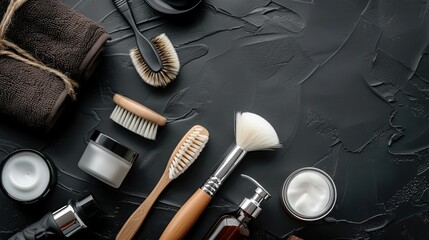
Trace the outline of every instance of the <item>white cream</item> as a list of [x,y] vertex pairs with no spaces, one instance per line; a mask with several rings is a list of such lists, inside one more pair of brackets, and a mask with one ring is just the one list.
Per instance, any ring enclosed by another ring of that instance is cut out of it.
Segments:
[[316,220],[326,216],[335,204],[336,194],[335,186],[331,178],[325,173],[318,169],[312,168],[304,168],[295,172],[290,176],[285,184],[283,191],[283,201],[290,212],[295,216],[303,220]]
[[42,196],[49,185],[51,176],[49,167],[45,160],[42,157],[35,153],[30,151],[22,151],[12,155],[11,157],[7,159],[3,167],[1,175],[1,179],[4,190],[9,194],[9,196],[19,201],[32,201]]

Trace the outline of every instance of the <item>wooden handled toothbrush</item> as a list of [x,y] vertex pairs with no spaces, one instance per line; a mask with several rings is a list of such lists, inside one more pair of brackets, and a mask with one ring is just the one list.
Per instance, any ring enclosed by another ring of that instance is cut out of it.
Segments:
[[123,226],[116,237],[116,240],[123,240],[132,239],[135,235],[158,197],[169,183],[180,175],[192,164],[204,147],[208,140],[209,134],[207,130],[202,126],[196,125],[188,131],[175,148],[167,164],[167,166],[162,176],[157,184],[150,194],[140,206],[136,209]]

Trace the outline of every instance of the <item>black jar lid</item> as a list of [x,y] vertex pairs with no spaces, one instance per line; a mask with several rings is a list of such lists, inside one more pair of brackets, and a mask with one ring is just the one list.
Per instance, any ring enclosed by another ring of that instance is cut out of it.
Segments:
[[196,8],[202,1],[203,0],[189,0],[189,3],[184,6],[180,7],[178,6],[174,6],[163,0],[145,0],[147,4],[157,11],[166,14],[172,15],[183,14],[188,12]]
[[90,139],[97,144],[107,149],[132,164],[138,157],[138,153],[131,149],[125,146],[124,146],[112,138],[101,132],[97,130],[95,130]]
[[75,210],[78,215],[81,219],[82,221],[86,221],[91,217],[96,214],[100,211],[100,208],[97,202],[91,194],[79,200],[70,200],[69,203]]

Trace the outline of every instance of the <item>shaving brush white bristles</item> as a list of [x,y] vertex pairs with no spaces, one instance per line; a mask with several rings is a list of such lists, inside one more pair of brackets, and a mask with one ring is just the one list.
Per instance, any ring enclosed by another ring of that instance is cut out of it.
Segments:
[[260,116],[256,114],[247,112],[238,112],[236,115],[236,124],[235,129],[236,141],[236,145],[247,152],[252,151],[264,150],[268,150],[281,147],[277,134],[275,130],[270,123]]
[[182,174],[195,160],[199,155],[202,150],[205,146],[209,139],[208,132],[206,129],[200,126],[196,126],[191,133],[187,135],[186,139],[184,141],[181,145],[179,150],[177,151],[171,164],[169,170],[169,178],[172,180],[176,178]]
[[138,48],[134,48],[130,50],[130,56],[135,67],[138,73],[143,80],[148,84],[155,87],[164,87],[168,84],[175,79],[180,69],[180,62],[174,47],[168,38],[165,34],[161,34],[151,40],[151,41],[159,56],[162,63],[162,67],[160,71],[156,72],[154,71],[147,65]]
[[155,140],[157,133],[158,125],[145,119],[130,112],[118,105],[114,109],[110,116],[111,119],[115,122],[126,128],[131,131],[144,137],[151,140]]
[[116,105],[110,116],[112,120],[125,128],[150,140],[155,140],[157,134],[158,126],[164,126],[168,120],[163,116],[143,105],[131,99],[126,97],[119,94],[114,94],[113,101]]

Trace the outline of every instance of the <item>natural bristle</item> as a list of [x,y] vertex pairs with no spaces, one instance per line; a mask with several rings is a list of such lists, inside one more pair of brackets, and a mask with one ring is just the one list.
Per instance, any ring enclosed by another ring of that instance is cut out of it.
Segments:
[[130,112],[118,105],[117,105],[110,116],[113,121],[135,133],[140,135],[148,139],[155,140],[156,138],[158,125],[154,123],[140,117]]
[[169,177],[171,180],[176,178],[186,170],[195,160],[199,155],[202,150],[205,146],[208,141],[209,137],[208,131],[204,127],[200,126],[196,126],[191,132],[186,135],[186,139],[183,142],[180,147],[175,154],[170,166],[169,171]]
[[165,34],[161,34],[151,40],[153,45],[161,59],[162,63],[162,67],[160,71],[156,72],[149,68],[140,52],[137,48],[131,49],[130,56],[135,67],[138,73],[143,80],[150,85],[156,87],[164,87],[168,84],[175,79],[180,69],[180,64],[179,59],[173,45]]
[[267,150],[281,147],[278,136],[276,132],[269,122],[257,114],[246,112],[243,113],[239,112],[236,115],[236,128],[235,126],[236,142],[237,146],[246,151],[250,151]]

